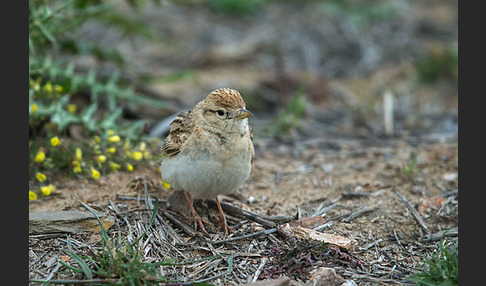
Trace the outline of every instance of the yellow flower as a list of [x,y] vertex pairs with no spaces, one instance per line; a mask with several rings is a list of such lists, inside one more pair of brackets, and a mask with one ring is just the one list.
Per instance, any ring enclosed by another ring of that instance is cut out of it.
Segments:
[[60,141],[58,137],[56,136],[50,139],[50,141],[52,146],[54,146],[54,147],[59,145],[60,143]]
[[151,158],[151,154],[147,151],[143,152],[143,157],[146,159],[150,159]]
[[133,165],[129,163],[127,163],[126,166],[128,171],[132,172],[134,169]]
[[140,161],[143,157],[143,156],[142,152],[138,151],[133,151],[132,155],[133,157],[136,161]]
[[56,83],[55,88],[55,90],[58,92],[62,92],[63,91],[63,87],[61,85],[57,85]]
[[53,87],[51,83],[49,82],[45,84],[43,89],[48,92],[51,93],[52,93],[53,89]]
[[101,163],[104,163],[106,160],[107,159],[105,155],[100,155],[97,157],[97,161]]
[[31,191],[29,191],[29,200],[36,200],[37,198],[37,194],[35,192]]
[[94,179],[98,179],[100,176],[99,170],[98,172],[96,169],[92,168],[92,176]]
[[77,161],[81,161],[82,159],[82,150],[80,148],[76,148],[75,151],[75,157]]
[[46,157],[45,153],[43,151],[39,151],[36,155],[34,161],[34,162],[39,163],[44,161]]
[[34,92],[35,91],[39,91],[40,89],[40,84],[38,80],[36,80],[33,85]]
[[109,142],[112,143],[119,142],[121,140],[120,136],[116,135],[112,135],[114,136],[110,136],[108,139]]
[[42,193],[47,196],[50,195],[51,191],[49,187],[47,186],[42,186],[41,189]]
[[146,147],[146,143],[145,142],[141,142],[140,145],[140,151],[145,151]]
[[54,185],[50,184],[51,185],[41,187],[41,190],[44,195],[48,196],[52,193],[51,192],[55,190],[57,188]]
[[118,171],[122,166],[116,163],[112,162],[109,163],[110,168],[114,171]]
[[116,148],[114,147],[112,147],[108,149],[108,152],[111,153],[115,153],[116,152]]
[[114,135],[114,130],[109,129],[108,131],[108,135],[110,136]]
[[73,171],[74,173],[78,173],[82,172],[82,170],[81,165],[79,161],[74,160],[72,163],[73,167]]
[[76,113],[77,109],[77,106],[74,104],[68,104],[67,109],[69,112],[73,114]]
[[38,172],[36,175],[36,177],[39,182],[43,182],[47,178],[45,174]]
[[162,183],[165,189],[170,189],[170,185],[167,181],[163,180],[162,179]]
[[32,104],[32,108],[31,106],[32,110],[32,113],[35,114],[36,113],[38,109],[38,105],[36,104]]

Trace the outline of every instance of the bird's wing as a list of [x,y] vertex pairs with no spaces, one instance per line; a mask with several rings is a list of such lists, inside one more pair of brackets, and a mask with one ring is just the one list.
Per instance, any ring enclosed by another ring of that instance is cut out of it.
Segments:
[[165,140],[162,146],[162,151],[163,155],[168,157],[173,156],[179,153],[183,144],[187,141],[194,128],[194,126],[189,116],[191,111],[186,111],[181,113],[174,119],[170,125],[170,129],[169,134]]

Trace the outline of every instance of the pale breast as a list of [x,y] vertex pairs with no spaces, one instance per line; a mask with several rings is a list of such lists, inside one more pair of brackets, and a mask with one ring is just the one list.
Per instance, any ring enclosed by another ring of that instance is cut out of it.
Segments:
[[247,136],[238,136],[222,141],[218,138],[209,134],[203,134],[200,136],[205,136],[206,140],[191,140],[194,144],[183,147],[180,153],[175,156],[164,158],[162,159],[161,168],[162,177],[165,181],[169,182],[174,190],[183,190],[188,192],[193,199],[202,198],[213,198],[219,194],[224,194],[231,193],[247,179],[251,171],[251,159],[253,148],[251,141]]

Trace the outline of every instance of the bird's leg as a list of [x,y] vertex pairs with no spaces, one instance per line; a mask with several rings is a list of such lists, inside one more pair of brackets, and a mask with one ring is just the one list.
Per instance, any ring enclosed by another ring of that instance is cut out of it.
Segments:
[[217,205],[221,218],[223,225],[224,231],[224,235],[227,236],[231,230],[231,228],[227,225],[227,221],[226,220],[225,215],[220,204],[218,197],[216,195],[216,201]]
[[192,212],[193,216],[194,217],[190,220],[194,220],[194,227],[197,231],[197,226],[198,224],[205,236],[210,237],[210,235],[206,230],[203,224],[204,223],[208,225],[210,225],[210,223],[205,220],[201,218],[195,209],[190,196],[185,190],[184,192],[185,196],[188,202]]

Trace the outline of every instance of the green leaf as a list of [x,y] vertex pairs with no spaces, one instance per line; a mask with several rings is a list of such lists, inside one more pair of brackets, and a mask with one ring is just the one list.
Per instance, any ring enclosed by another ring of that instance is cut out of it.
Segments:
[[149,225],[147,226],[145,230],[134,242],[130,244],[130,247],[132,247],[136,245],[140,240],[142,238],[145,236],[148,230],[152,225],[155,220],[157,214],[158,206],[159,202],[157,198],[155,198],[155,201],[152,214]]
[[86,126],[88,130],[92,132],[96,131],[96,122],[93,118],[93,114],[96,112],[97,108],[97,104],[95,103],[93,104],[92,104],[87,108],[86,108],[84,112],[81,116],[81,120],[84,125],[85,126]]
[[[53,123],[57,125],[58,131],[61,131],[66,129],[66,127],[73,123],[78,122],[80,121],[78,117],[72,114],[66,110],[66,107],[69,99],[67,95],[61,97],[58,101],[53,103],[51,106],[53,110],[52,109],[52,114],[50,120]],[[45,111],[42,112],[45,113]]]
[[121,115],[124,108],[118,107],[106,117],[100,121],[99,126],[106,130],[111,129],[117,129],[116,126],[116,120],[120,118]]

